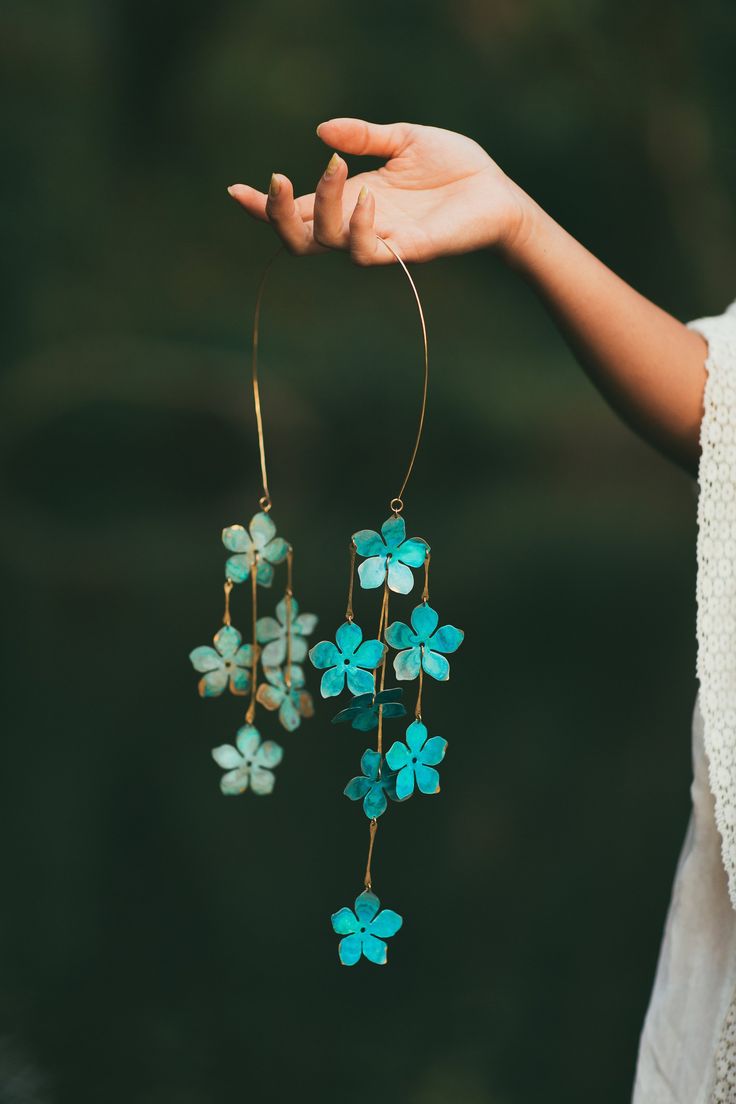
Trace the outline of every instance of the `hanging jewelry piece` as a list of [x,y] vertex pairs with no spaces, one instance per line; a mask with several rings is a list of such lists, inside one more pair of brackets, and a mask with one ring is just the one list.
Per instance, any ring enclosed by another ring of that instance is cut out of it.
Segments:
[[[223,528],[222,541],[230,555],[225,564],[223,625],[213,637],[213,647],[206,645],[195,648],[189,657],[195,670],[201,674],[198,687],[201,698],[221,697],[227,688],[236,696],[250,695],[243,725],[236,731],[234,745],[223,744],[211,750],[213,759],[225,772],[219,781],[223,795],[238,795],[249,789],[256,795],[271,794],[275,783],[274,770],[283,759],[283,749],[275,740],[263,739],[254,722],[258,703],[276,716],[281,726],[290,733],[300,726],[302,719],[312,717],[314,710],[301,663],[307,656],[308,638],[318,623],[314,614],[301,613],[292,588],[294,555],[292,545],[279,535],[270,514],[272,503],[268,485],[257,364],[260,306],[269,264],[264,272],[257,295],[253,329],[252,364],[252,385],[258,436],[263,493],[259,501],[260,511],[254,514],[246,527],[238,523]],[[250,592],[250,642],[243,644],[241,633],[231,625],[230,605],[233,588],[242,585]],[[258,616],[260,590],[272,588],[278,566],[286,564],[286,579],[283,596],[275,606],[275,616]]]
[[[353,966],[363,957],[378,965],[387,964],[387,940],[401,928],[404,919],[394,910],[380,908],[380,901],[373,891],[372,860],[378,821],[392,802],[404,802],[417,791],[428,796],[440,792],[438,767],[444,757],[448,742],[439,735],[430,735],[422,714],[423,676],[447,682],[451,670],[447,655],[456,652],[463,639],[463,632],[451,625],[441,625],[438,613],[429,605],[430,545],[421,537],[406,538],[403,495],[413,468],[423,430],[428,386],[428,351],[425,321],[416,286],[402,259],[384,239],[408,278],[416,300],[423,338],[424,382],[418,430],[409,466],[398,495],[390,503],[391,514],[377,531],[369,529],[354,532],[349,543],[350,569],[345,621],[336,631],[334,641],[321,641],[308,652],[313,666],[323,672],[320,689],[322,698],[338,697],[346,688],[353,696],[351,703],[332,718],[335,724],[351,721],[351,727],[361,732],[376,731],[376,747],[365,749],[360,759],[360,773],[348,782],[343,793],[351,800],[360,803],[369,822],[368,854],[362,889],[351,909],[345,906],[332,915],[332,927],[341,938],[337,952],[342,965]],[[384,754],[384,722],[406,716],[401,688],[385,688],[389,650],[396,650],[391,663],[397,681],[419,680],[413,718],[401,739],[395,739]],[[382,591],[376,637],[370,639],[354,617],[353,598],[356,557],[362,557],[357,572],[361,589]],[[415,571],[424,568],[422,597],[410,612],[409,625],[400,619],[389,623],[389,595],[409,595],[415,586]]]

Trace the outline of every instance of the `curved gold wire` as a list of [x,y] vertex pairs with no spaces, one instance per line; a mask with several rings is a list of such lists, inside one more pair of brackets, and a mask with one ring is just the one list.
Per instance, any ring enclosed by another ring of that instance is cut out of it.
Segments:
[[[282,245],[268,261],[261,275],[257,291],[254,314],[252,342],[252,386],[257,429],[263,493],[259,500],[262,510],[267,513],[273,505],[268,485],[266,454],[258,372],[258,355],[262,299],[268,275],[274,262],[285,249]],[[417,431],[407,470],[398,493],[390,502],[390,509],[396,516],[404,509],[403,496],[411,476],[421,440],[425,421],[428,387],[428,342],[425,318],[417,287],[404,261],[394,247],[385,239],[379,236],[378,240],[387,247],[401,267],[409,282],[417,305],[421,330],[423,354],[423,376],[422,393]]]

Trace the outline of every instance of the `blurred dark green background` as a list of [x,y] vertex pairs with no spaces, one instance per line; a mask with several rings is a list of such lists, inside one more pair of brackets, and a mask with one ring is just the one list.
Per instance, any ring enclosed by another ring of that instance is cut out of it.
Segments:
[[[256,441],[247,387],[247,337],[258,274],[275,245],[225,194],[235,180],[265,187],[273,169],[310,191],[330,154],[313,133],[318,121],[338,114],[433,123],[470,134],[569,229],[638,288],[684,319],[723,311],[735,290],[734,6],[721,2],[534,0],[279,3],[9,0],[0,30],[7,89],[3,107],[2,545],[3,667],[0,1097],[2,1104],[214,1104],[234,1100],[500,1104],[626,1102],[678,849],[687,823],[694,654],[694,483],[632,437],[597,398],[532,294],[490,254],[415,269],[430,328],[432,382],[426,436],[407,502],[408,527],[433,542],[433,600],[445,617],[468,631],[448,686],[428,686],[424,714],[450,742],[441,796],[389,808],[376,841],[375,889],[407,918],[385,968],[340,969],[328,915],[359,891],[368,833],[362,811],[340,795],[367,741],[329,724],[330,706],[290,737],[272,798],[222,799],[209,748],[231,738],[243,712],[239,699],[200,702],[186,654],[220,625],[224,524],[248,520],[259,494]],[[360,270],[333,255],[278,264],[263,314],[263,372],[276,524],[296,547],[296,594],[329,636],[344,612],[347,535],[382,522],[412,441],[420,375],[414,306],[398,269]],[[358,618],[375,616],[376,595],[359,594]],[[245,625],[246,594],[236,591],[235,623]]]

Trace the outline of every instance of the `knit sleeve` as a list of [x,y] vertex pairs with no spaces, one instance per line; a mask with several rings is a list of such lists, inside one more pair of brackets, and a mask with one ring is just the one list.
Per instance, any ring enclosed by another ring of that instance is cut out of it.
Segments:
[[721,837],[722,855],[732,904],[736,909],[736,302],[722,316],[699,319],[687,325],[704,336],[708,344],[703,415],[700,432],[697,558],[697,675],[711,790],[714,796],[716,823]]

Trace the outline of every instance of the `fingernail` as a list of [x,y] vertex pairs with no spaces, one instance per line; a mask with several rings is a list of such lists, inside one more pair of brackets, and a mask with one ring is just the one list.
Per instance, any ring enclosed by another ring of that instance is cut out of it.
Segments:
[[364,184],[360,190],[357,201],[357,204],[360,205],[364,204],[369,194],[368,188]]
[[275,173],[272,173],[269,186],[269,195],[274,197],[278,195],[281,187],[280,182],[277,177]]
[[321,123],[316,127],[316,131],[315,132],[318,137],[320,133],[320,128],[322,124]]
[[324,173],[325,177],[329,177],[333,175],[338,168],[339,160],[337,153],[333,153],[333,154],[328,163]]
[[230,196],[234,196],[234,189],[238,186],[236,185],[232,185],[227,187],[227,191]]

